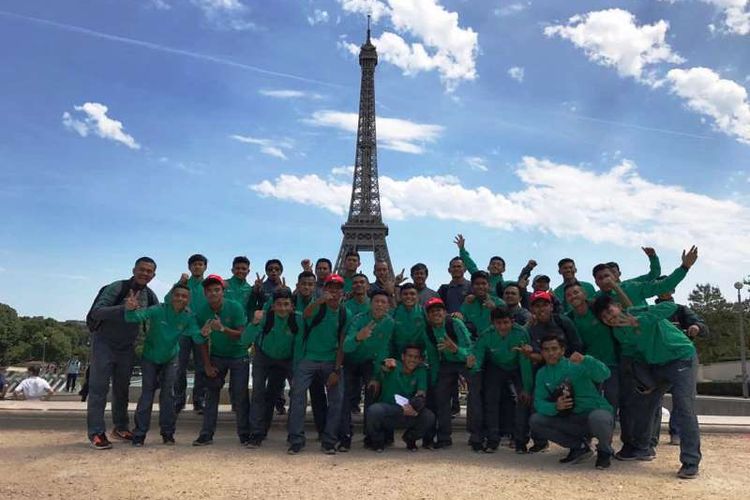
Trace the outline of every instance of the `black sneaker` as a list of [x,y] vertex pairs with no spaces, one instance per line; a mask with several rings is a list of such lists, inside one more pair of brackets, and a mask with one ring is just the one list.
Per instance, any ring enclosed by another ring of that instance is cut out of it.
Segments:
[[411,452],[416,452],[418,451],[418,447],[415,440],[405,440],[406,445],[406,449]]
[[143,436],[134,436],[131,440],[132,446],[137,447],[143,447],[145,442],[145,437]]
[[361,410],[360,406],[356,405],[358,406],[353,406],[351,409],[351,414],[357,415],[361,414]]
[[349,452],[351,448],[351,442],[349,441],[342,441],[335,447],[336,451],[344,453]]
[[435,449],[446,449],[451,447],[452,445],[452,441],[439,441],[435,443],[434,448]]
[[90,440],[90,447],[96,450],[106,450],[112,448],[112,444],[108,439],[105,433],[100,433],[102,434],[97,434],[93,436]]
[[651,461],[655,457],[649,454],[648,450],[636,450],[631,447],[622,446],[624,447],[614,455],[617,460],[624,461]]
[[249,440],[246,444],[246,447],[250,449],[256,449],[260,447],[261,447],[262,441],[261,437],[255,436],[251,436]]
[[287,453],[290,455],[295,455],[301,452],[303,445],[301,444],[293,444],[288,448]]
[[204,407],[200,405],[194,405],[193,410],[196,414],[201,415],[203,415],[204,411]]
[[383,453],[385,448],[385,446],[383,442],[371,442],[372,450],[377,453]]
[[691,464],[683,464],[679,470],[677,474],[678,478],[683,479],[692,479],[696,478],[699,474],[699,466]]
[[515,446],[515,453],[518,454],[528,454],[529,452],[527,448],[526,444],[520,443],[516,443]]
[[571,448],[567,456],[559,460],[560,463],[567,464],[575,464],[580,462],[591,457],[593,454],[592,450],[586,445],[576,448]]
[[251,439],[249,434],[244,434],[239,436],[240,444],[242,446],[247,446],[249,443]]
[[326,443],[321,444],[321,448],[324,454],[329,455],[335,455],[336,453],[336,449],[334,445]]
[[472,443],[471,444],[471,448],[473,452],[479,453],[484,451],[484,447],[483,443],[478,442],[474,442]]
[[428,450],[435,450],[435,442],[431,440],[423,440],[422,448]]
[[598,450],[595,466],[596,469],[601,470],[608,469],[611,465],[611,453],[603,452]]
[[192,443],[193,446],[205,446],[213,444],[213,442],[212,437],[211,437],[204,435],[199,435],[199,437],[195,440]]
[[540,442],[534,442],[534,443],[528,450],[529,453],[538,453],[545,452],[549,450],[549,445],[548,441],[544,441]]
[[487,453],[496,453],[498,449],[499,445],[499,443],[494,441],[488,441],[486,447],[485,445],[484,452]]
[[287,412],[285,406],[281,405],[277,407],[276,406],[276,411],[277,415],[285,415]]
[[168,445],[175,445],[175,440],[173,434],[161,434],[162,438],[163,444]]

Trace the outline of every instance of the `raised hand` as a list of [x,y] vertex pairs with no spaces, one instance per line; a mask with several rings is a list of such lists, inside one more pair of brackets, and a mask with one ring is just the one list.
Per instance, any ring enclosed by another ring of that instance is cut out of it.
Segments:
[[483,302],[483,306],[488,309],[494,309],[496,306],[495,302],[488,296],[488,298]]
[[442,341],[437,344],[438,350],[441,351],[448,351],[455,354],[458,350],[458,346],[453,342],[451,338],[446,336]]
[[650,247],[641,247],[644,253],[650,258],[656,256],[656,252],[654,248]]
[[576,364],[580,364],[584,359],[584,355],[576,351],[576,352],[572,353],[569,359],[572,363]]
[[462,234],[458,234],[454,239],[454,244],[456,244],[459,249],[463,249],[465,245],[465,239]]
[[303,269],[303,271],[307,271],[312,272],[313,270],[312,266],[311,261],[310,259],[303,259],[301,262],[301,266]]
[[404,277],[405,269],[406,268],[402,268],[401,272],[397,275],[396,275],[394,280],[396,285],[400,285],[407,279]]
[[140,305],[138,298],[140,291],[136,293],[132,290],[130,290],[127,296],[124,304],[127,311],[132,311],[138,309]]
[[262,277],[257,272],[256,275],[256,279],[253,286],[256,290],[261,288],[264,282],[265,282],[266,277],[265,273]]
[[252,322],[254,325],[258,325],[262,321],[265,314],[263,310],[256,310],[254,313]]
[[282,277],[280,288],[287,288],[286,282],[284,277]]
[[537,266],[537,262],[535,260],[531,259],[527,262],[527,266],[529,269],[533,269]]
[[396,368],[397,364],[397,362],[395,358],[387,358],[383,361],[383,365],[386,370],[392,370]]
[[473,303],[476,297],[472,294],[467,294],[465,297],[464,301],[466,304],[470,304]]
[[357,341],[361,342],[365,340],[370,337],[375,326],[375,321],[371,321],[357,333],[356,338]]
[[180,279],[178,280],[179,284],[186,285],[189,279],[189,275],[186,273],[182,273]]
[[688,252],[683,250],[682,255],[682,265],[687,268],[691,268],[698,258],[698,251],[697,247],[693,245]]
[[688,337],[693,338],[697,336],[700,332],[700,327],[697,325],[692,325],[688,327],[687,332]]

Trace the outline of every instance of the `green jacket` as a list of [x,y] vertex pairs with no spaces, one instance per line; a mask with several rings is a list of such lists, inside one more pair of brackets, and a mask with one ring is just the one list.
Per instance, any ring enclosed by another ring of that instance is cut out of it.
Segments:
[[244,345],[249,346],[253,344],[266,355],[275,360],[289,360],[293,358],[294,348],[296,336],[301,336],[304,332],[304,323],[302,316],[298,311],[292,313],[297,326],[297,331],[296,335],[289,327],[289,317],[286,318],[274,317],[274,322],[270,331],[264,335],[261,335],[265,324],[268,319],[267,315],[257,326],[251,323],[247,325],[242,335],[241,340]]
[[379,381],[381,385],[380,394],[377,401],[396,405],[395,396],[397,394],[406,398],[410,399],[419,391],[426,393],[428,384],[428,375],[427,370],[424,365],[420,365],[410,374],[405,374],[401,361],[397,361],[397,366],[393,370],[387,371],[382,367],[375,372],[375,379]]
[[[620,283],[621,288],[631,301],[634,307],[648,306],[646,299],[675,290],[677,286],[685,277],[689,269],[681,266],[672,271],[674,272],[662,280],[642,281],[629,280]],[[613,290],[608,294],[616,299],[618,298],[616,292]],[[597,296],[606,293],[601,290],[597,292]]]
[[245,314],[249,314],[253,309],[250,305],[253,288],[246,280],[241,280],[233,275],[232,277],[225,281],[224,298],[234,301],[241,305]]
[[609,366],[617,366],[618,362],[618,356],[617,349],[612,329],[598,320],[589,307],[584,315],[580,315],[573,310],[567,313],[568,318],[573,321],[584,348],[584,353],[592,356]]
[[[355,316],[348,326],[343,348],[346,355],[346,361],[350,363],[362,363],[370,361],[376,364],[381,363],[383,359],[389,357],[389,349],[395,325],[395,322],[391,316],[387,314],[379,320],[375,321],[370,311]],[[358,341],[356,337],[359,331],[372,321],[376,322],[371,335],[363,341]]]
[[427,344],[425,331],[426,323],[423,308],[417,305],[408,311],[403,304],[399,304],[396,308],[390,311],[395,323],[394,330],[391,340],[390,355],[399,360],[405,346],[412,344],[425,348]]
[[[465,302],[461,307],[460,311],[463,316],[463,320],[470,332],[473,327],[473,338],[475,338],[486,329],[491,326],[491,320],[490,318],[492,309],[485,306],[482,300],[476,298],[470,303]],[[505,306],[505,302],[501,299],[490,295],[490,300],[494,303],[495,307],[501,306]]]
[[[217,330],[213,330],[210,334],[210,351],[212,356],[232,358],[242,358],[247,356],[247,344],[243,344],[240,338],[232,338],[227,334]],[[244,309],[240,304],[232,300],[224,298],[221,309],[218,313],[221,322],[225,327],[243,330],[246,325],[247,321]],[[195,313],[199,328],[202,328],[209,319],[213,319],[218,315],[211,308],[208,303]]]
[[[307,360],[321,362],[335,362],[339,345],[339,309],[345,306],[341,305],[336,310],[326,307],[325,314],[321,322],[312,329],[307,337],[306,342],[302,341],[298,346],[301,350],[300,354],[295,353],[296,360]],[[305,319],[305,324],[307,329],[311,325],[320,307],[316,305],[313,310],[312,316]]]
[[494,326],[490,326],[482,332],[473,347],[473,352],[476,358],[476,362],[473,371],[478,372],[489,362],[507,371],[520,370],[524,390],[530,394],[533,386],[533,375],[531,362],[527,356],[513,350],[512,348],[531,343],[528,334],[524,328],[514,323],[510,332],[504,336],[496,330]]
[[344,306],[345,306],[348,312],[348,317],[353,318],[359,314],[368,312],[370,307],[370,300],[367,296],[362,304],[358,302],[352,297],[344,302]]
[[692,341],[668,319],[674,314],[678,306],[673,302],[664,301],[656,305],[638,308],[631,308],[627,311],[638,319],[638,327],[617,327],[613,329],[615,337],[621,345],[623,355],[642,360],[649,364],[661,365],[677,360],[691,359],[697,353]]
[[427,325],[426,330],[427,343],[426,350],[426,360],[429,366],[432,381],[436,384],[438,377],[440,363],[447,362],[465,363],[467,356],[472,354],[472,343],[470,333],[462,321],[448,316],[445,321],[452,321],[453,327],[453,331],[456,337],[455,342],[458,348],[457,352],[453,353],[446,350],[440,352],[437,348],[437,344],[443,341],[447,335],[445,323],[441,327],[434,328]]
[[554,416],[558,414],[555,401],[549,401],[556,388],[567,379],[572,385],[574,402],[573,413],[578,414],[585,413],[597,409],[605,409],[612,412],[613,408],[602,395],[596,385],[608,379],[611,373],[606,365],[592,356],[586,355],[580,364],[574,364],[567,358],[563,358],[555,365],[546,364],[539,369],[536,376],[534,395],[534,406],[536,411],[543,415]]
[[[466,268],[469,272],[471,274],[480,270],[468,251],[464,248],[459,248],[459,256],[463,261]],[[491,296],[498,297],[497,292],[497,285],[504,283],[503,276],[502,274],[489,274],[490,278],[489,283],[490,288],[489,292]]]
[[181,336],[191,337],[196,344],[202,344],[207,341],[201,335],[193,313],[187,310],[177,313],[171,305],[167,303],[130,311],[126,311],[124,315],[126,323],[137,323],[148,322],[144,341],[143,354],[144,358],[156,364],[164,364],[174,359],[179,350],[179,340]]
[[648,273],[644,275],[639,276],[623,281],[624,282],[635,282],[652,281],[658,279],[661,275],[661,267],[660,260],[657,254],[649,258],[650,269]]

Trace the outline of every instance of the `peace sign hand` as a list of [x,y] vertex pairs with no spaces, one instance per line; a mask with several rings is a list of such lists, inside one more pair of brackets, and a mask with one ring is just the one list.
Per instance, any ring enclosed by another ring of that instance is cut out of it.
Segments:
[[132,311],[138,309],[140,306],[138,298],[140,291],[136,293],[132,290],[130,290],[126,298],[124,305],[127,311]]
[[264,283],[266,278],[266,277],[265,273],[262,277],[257,272],[256,275],[256,279],[254,283],[254,287],[256,290],[261,288]]

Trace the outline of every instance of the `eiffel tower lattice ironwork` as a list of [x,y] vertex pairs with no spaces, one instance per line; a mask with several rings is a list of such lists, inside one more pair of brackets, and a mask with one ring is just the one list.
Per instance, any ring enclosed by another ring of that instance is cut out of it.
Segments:
[[342,273],[346,254],[351,251],[373,251],[376,261],[387,261],[391,276],[394,276],[386,241],[388,230],[382,219],[379,191],[377,160],[375,99],[374,86],[374,74],[378,59],[376,48],[371,42],[369,19],[368,15],[367,41],[361,46],[359,57],[361,69],[361,82],[359,116],[352,193],[348,218],[346,223],[342,225],[343,239],[335,267],[337,273]]

